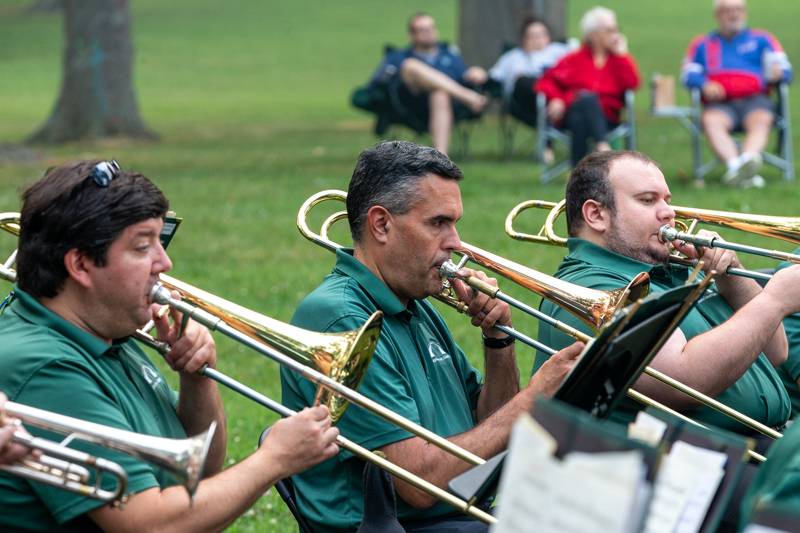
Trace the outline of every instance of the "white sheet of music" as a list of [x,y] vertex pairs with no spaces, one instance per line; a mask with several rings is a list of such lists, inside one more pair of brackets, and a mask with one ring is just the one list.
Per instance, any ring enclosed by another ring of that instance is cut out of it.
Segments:
[[636,509],[641,497],[645,470],[640,451],[605,453],[572,453],[567,455],[563,462],[553,457],[556,444],[546,431],[526,414],[515,425],[512,433],[508,456],[501,481],[497,524],[491,528],[494,533],[521,533],[533,530],[542,533],[594,533],[598,531],[624,533],[630,530],[632,509]]
[[656,486],[645,529],[645,533],[689,533],[699,531],[706,514],[724,475],[724,467],[728,457],[723,453],[691,445],[681,441],[676,441],[660,467],[656,480]]

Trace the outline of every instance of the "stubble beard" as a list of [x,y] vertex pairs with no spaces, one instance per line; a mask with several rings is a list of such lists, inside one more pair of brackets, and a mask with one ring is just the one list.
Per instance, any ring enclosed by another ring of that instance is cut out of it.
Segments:
[[611,251],[647,264],[656,265],[667,263],[669,258],[669,251],[665,245],[657,251],[646,246],[637,246],[626,239],[621,233],[617,231],[616,224],[609,229],[607,236],[607,246]]

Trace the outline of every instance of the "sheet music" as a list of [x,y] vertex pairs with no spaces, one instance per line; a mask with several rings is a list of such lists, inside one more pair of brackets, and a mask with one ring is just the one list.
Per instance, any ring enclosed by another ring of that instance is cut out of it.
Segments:
[[666,422],[651,415],[644,411],[639,411],[634,422],[628,425],[628,437],[638,440],[654,446],[659,445],[668,426]]
[[681,441],[676,441],[662,465],[657,476],[655,491],[645,529],[645,533],[687,533],[699,531],[708,510],[723,477],[727,454],[691,445]]
[[[567,455],[563,462],[552,456],[556,446],[552,438],[530,416],[524,415],[514,426],[503,476],[500,483],[500,496],[498,512],[498,524],[491,528],[494,533],[527,533],[533,529],[542,533],[594,533],[598,531],[624,533],[630,530],[631,514],[641,497],[645,476],[645,468],[640,451],[601,453],[572,453]],[[640,521],[635,519],[637,529]]]

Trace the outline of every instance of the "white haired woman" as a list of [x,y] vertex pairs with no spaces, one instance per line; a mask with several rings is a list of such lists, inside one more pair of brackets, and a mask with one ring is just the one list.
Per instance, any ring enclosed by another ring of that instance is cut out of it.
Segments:
[[604,7],[595,7],[584,13],[580,25],[584,40],[581,48],[565,56],[554,66],[545,72],[536,85],[536,91],[544,94],[548,99],[547,110],[549,119],[556,125],[572,133],[571,161],[573,166],[588,153],[590,143],[594,141],[596,150],[606,150],[610,148],[606,138],[608,133],[620,120],[620,113],[624,105],[624,92],[639,87],[640,79],[636,63],[628,51],[626,38],[620,32],[614,12]]

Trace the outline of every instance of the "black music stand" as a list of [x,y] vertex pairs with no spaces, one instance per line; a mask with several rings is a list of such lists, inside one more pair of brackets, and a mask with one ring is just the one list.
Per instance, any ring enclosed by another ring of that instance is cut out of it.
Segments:
[[[710,284],[713,277],[709,276],[702,280],[666,291],[652,294],[617,313],[614,318],[584,350],[580,360],[553,397],[599,418],[605,418],[619,403],[632,385]],[[502,452],[485,463],[473,468],[451,480],[448,485],[452,493],[469,502],[480,501],[496,489],[506,452]],[[554,434],[555,438],[560,442],[558,435]]]

